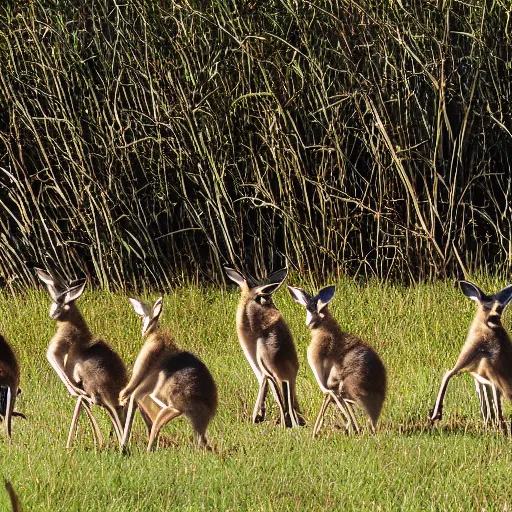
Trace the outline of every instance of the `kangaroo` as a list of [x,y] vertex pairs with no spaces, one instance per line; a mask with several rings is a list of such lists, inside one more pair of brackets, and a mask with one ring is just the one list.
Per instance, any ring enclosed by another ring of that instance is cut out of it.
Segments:
[[4,337],[0,334],[0,416],[4,418],[7,436],[11,438],[11,421],[13,416],[19,416],[25,418],[23,414],[14,411],[15,403],[19,388],[20,376],[20,369],[18,361],[10,345]]
[[312,339],[307,352],[308,361],[317,382],[325,397],[313,430],[314,438],[321,427],[328,404],[334,401],[348,421],[347,428],[351,426],[358,432],[359,427],[351,407],[353,403],[361,407],[369,417],[374,432],[386,395],[387,382],[385,366],[374,349],[354,335],[343,332],[329,310],[328,305],[334,296],[335,286],[329,286],[321,289],[317,295],[313,297],[299,288],[288,286],[292,298],[306,308],[306,325],[310,328]]
[[119,404],[124,405],[128,402],[128,409],[120,451],[124,452],[129,440],[135,411],[138,405],[148,428],[149,438],[146,452],[151,451],[161,429],[166,423],[183,414],[188,418],[192,426],[198,446],[209,448],[206,436],[206,430],[217,409],[218,402],[217,389],[214,379],[205,364],[193,354],[178,348],[171,334],[160,327],[158,322],[163,306],[163,298],[159,297],[152,306],[131,298],[129,299],[135,311],[143,319],[142,335],[146,340],[135,362],[130,382],[119,392]]
[[103,439],[97,423],[91,411],[90,404],[96,404],[105,408],[112,422],[113,427],[120,444],[122,439],[122,428],[125,418],[125,410],[117,404],[119,392],[126,385],[127,377],[125,365],[115,351],[104,341],[93,337],[75,302],[82,294],[86,285],[85,281],[76,281],[69,283],[55,277],[40,269],[35,269],[40,279],[46,284],[53,302],[50,309],[50,317],[57,321],[57,332],[51,339],[47,352],[47,359],[65,385],[71,395],[77,399],[68,437],[67,448],[71,446],[73,434],[81,408],[83,407],[90,421],[100,448],[102,447]]
[[480,407],[485,422],[491,420],[499,426],[503,425],[503,416],[501,408],[501,398],[504,394],[508,400],[512,402],[512,343],[501,321],[502,312],[512,298],[512,284],[493,295],[488,296],[473,283],[466,281],[460,281],[460,287],[465,296],[477,303],[477,310],[462,350],[454,367],[444,374],[434,408],[430,413],[431,422],[442,419],[443,401],[449,380],[459,372],[469,372],[475,380],[475,384],[480,401]]
[[259,389],[252,417],[254,424],[264,420],[266,411],[265,402],[269,384],[280,411],[281,423],[283,427],[294,427],[304,424],[304,420],[300,417],[296,389],[296,381],[299,365],[296,349],[288,326],[272,300],[272,294],[282,286],[287,274],[287,269],[281,269],[271,274],[266,282],[257,282],[253,278],[244,276],[233,269],[224,267],[228,277],[241,287],[241,296],[237,311],[236,321],[238,337],[244,353],[259,383]]

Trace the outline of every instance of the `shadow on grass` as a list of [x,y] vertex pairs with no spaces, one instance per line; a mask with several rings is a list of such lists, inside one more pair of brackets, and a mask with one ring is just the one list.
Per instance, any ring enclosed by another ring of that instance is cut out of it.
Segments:
[[397,433],[405,436],[428,435],[434,436],[447,435],[461,435],[473,437],[480,437],[483,435],[496,435],[510,437],[511,429],[511,422],[507,420],[502,428],[492,425],[486,426],[481,420],[455,415],[439,421],[431,422],[429,418],[410,418],[399,424],[383,426],[383,430]]
[[[413,416],[404,419],[400,422],[393,421],[381,422],[377,427],[376,436],[390,434],[404,436],[412,436],[427,435],[432,436],[461,435],[473,437],[480,437],[483,435],[492,435],[510,437],[512,438],[512,425],[510,420],[505,421],[501,428],[494,425],[485,425],[481,419],[456,414],[439,421],[431,422],[428,416],[423,417]],[[338,421],[330,419],[325,422],[316,438],[320,438],[333,433],[349,436],[373,436],[368,423],[360,423],[362,428],[360,432],[356,434],[347,430],[345,425]]]

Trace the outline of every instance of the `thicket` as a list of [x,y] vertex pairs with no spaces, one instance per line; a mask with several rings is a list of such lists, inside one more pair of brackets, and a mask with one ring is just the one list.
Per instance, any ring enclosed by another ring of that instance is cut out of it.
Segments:
[[214,1],[11,0],[0,6],[0,280],[7,284],[32,281],[31,265],[59,265],[70,275],[88,274],[101,284],[170,283],[190,274],[202,281],[221,280],[221,264],[234,262],[258,273],[285,263],[303,273],[344,273],[407,280],[457,275],[482,266],[508,268],[512,262],[511,151],[511,3],[507,0],[485,1],[280,0]]

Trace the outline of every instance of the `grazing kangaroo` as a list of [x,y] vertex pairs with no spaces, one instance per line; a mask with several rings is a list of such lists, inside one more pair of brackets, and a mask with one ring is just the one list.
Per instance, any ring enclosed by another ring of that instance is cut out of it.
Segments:
[[451,377],[461,372],[469,372],[474,379],[480,402],[481,411],[486,423],[490,420],[499,425],[503,425],[503,416],[501,408],[501,398],[504,394],[512,403],[512,343],[501,321],[502,312],[512,298],[512,285],[507,286],[496,294],[488,296],[473,283],[466,281],[461,281],[460,286],[466,297],[476,302],[478,307],[462,350],[454,367],[444,374],[434,408],[430,414],[430,421],[442,420],[443,401],[447,386]]
[[352,426],[356,432],[359,428],[351,407],[354,402],[365,411],[369,418],[374,432],[386,395],[387,380],[385,367],[376,351],[356,336],[342,331],[328,309],[328,305],[335,293],[335,286],[322,288],[314,298],[299,288],[288,286],[290,293],[295,301],[306,308],[306,324],[311,330],[312,339],[307,352],[308,361],[318,384],[325,396],[313,430],[314,438],[321,427],[324,414],[330,402],[334,401],[348,421],[347,428]]
[[134,299],[129,299],[136,313],[141,317],[143,322],[142,335],[146,340],[135,362],[131,378],[125,388],[119,393],[119,403],[124,405],[128,402],[128,411],[120,451],[124,452],[130,437],[134,414],[138,404],[150,434],[146,452],[150,452],[162,427],[171,420],[183,414],[188,418],[193,428],[197,444],[202,447],[208,447],[206,432],[209,423],[216,413],[218,401],[216,384],[206,365],[194,355],[178,348],[174,342],[172,335],[160,327],[158,322],[162,309],[163,300],[161,296],[153,305],[146,304]]
[[20,376],[20,369],[18,361],[11,347],[4,337],[0,334],[0,415],[4,419],[7,436],[11,438],[11,421],[13,416],[19,416],[25,418],[24,414],[14,412],[14,408],[19,386]]
[[119,391],[126,385],[127,379],[126,368],[117,353],[104,341],[93,337],[75,302],[83,293],[86,281],[68,283],[51,275],[40,269],[35,269],[40,279],[46,284],[53,302],[50,309],[50,317],[57,321],[57,332],[51,339],[47,352],[48,360],[72,396],[78,397],[68,437],[67,448],[71,445],[73,434],[82,406],[91,422],[100,449],[103,443],[103,439],[97,423],[91,411],[90,404],[95,404],[105,408],[112,422],[115,432],[120,444],[122,439],[122,428],[125,418],[125,409],[118,404]]
[[292,335],[284,319],[272,300],[272,295],[282,284],[287,274],[287,269],[281,269],[271,274],[266,282],[259,282],[247,277],[230,268],[225,267],[228,277],[240,286],[242,292],[237,311],[236,323],[239,341],[259,384],[259,390],[252,417],[254,424],[263,421],[265,416],[265,401],[269,384],[280,410],[281,424],[285,427],[295,427],[305,423],[300,416],[296,392],[296,379],[299,367],[298,359]]

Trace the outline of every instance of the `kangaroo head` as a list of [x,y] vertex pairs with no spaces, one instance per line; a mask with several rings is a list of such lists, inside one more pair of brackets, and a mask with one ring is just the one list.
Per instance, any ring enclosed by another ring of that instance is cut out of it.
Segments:
[[312,329],[318,327],[322,320],[326,315],[328,311],[328,304],[334,296],[335,290],[334,286],[323,287],[314,297],[299,288],[288,286],[289,291],[293,299],[298,303],[302,305],[306,308],[306,325]]
[[141,318],[143,323],[142,330],[142,337],[147,335],[158,326],[159,317],[162,311],[163,303],[163,297],[159,297],[153,304],[144,303],[132,298],[129,299],[135,311]]
[[277,309],[273,302],[272,295],[275,292],[281,287],[287,275],[287,269],[284,268],[272,273],[265,281],[258,281],[250,276],[245,276],[233,269],[225,267],[228,277],[241,287],[242,295],[241,303],[244,303],[247,314],[252,318],[261,318],[267,315],[270,311],[275,312]]
[[50,308],[50,317],[55,320],[65,320],[69,313],[74,303],[82,294],[86,285],[86,280],[76,280],[69,282],[65,281],[46,272],[36,267],[36,272],[38,276],[47,286],[48,290],[53,302]]
[[487,295],[473,283],[466,281],[460,281],[460,285],[463,293],[470,299],[474,301],[478,304],[478,314],[480,314],[484,323],[491,329],[502,327],[501,318],[503,311],[512,298],[512,285],[507,286],[500,291],[492,295]]

